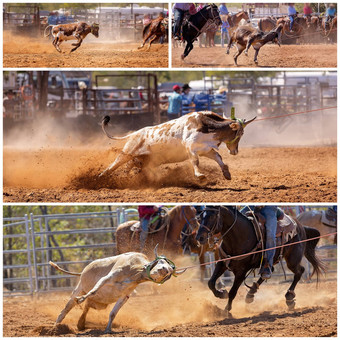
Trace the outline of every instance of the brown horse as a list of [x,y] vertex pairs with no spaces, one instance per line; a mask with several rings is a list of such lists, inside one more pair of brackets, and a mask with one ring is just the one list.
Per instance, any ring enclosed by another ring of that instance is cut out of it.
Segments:
[[322,23],[322,28],[324,32],[324,34],[333,44],[333,42],[337,42],[337,17],[336,16],[327,24],[326,22],[326,18],[323,18]]
[[231,29],[235,29],[243,18],[245,20],[249,23],[250,21],[249,17],[248,12],[247,12],[243,10],[235,14],[228,14],[227,16],[227,20],[229,24]]
[[[148,237],[146,241],[143,251],[146,255],[151,255],[156,245],[159,244],[159,246],[164,255],[182,254],[181,239],[181,233],[183,228],[187,223],[192,229],[198,229],[199,224],[196,219],[196,211],[194,207],[190,206],[176,206],[168,212],[168,213],[165,217],[165,221],[159,229],[154,231],[149,231]],[[131,230],[133,225],[138,225],[139,221],[129,221],[119,225],[116,232],[117,250],[119,254],[132,251],[140,252],[140,229]]]
[[153,20],[143,28],[143,42],[140,47],[137,48],[139,49],[143,48],[147,40],[149,40],[149,44],[147,50],[149,50],[151,46],[151,45],[155,40],[167,35],[168,31],[168,24],[167,19],[162,16],[159,16],[159,17]]

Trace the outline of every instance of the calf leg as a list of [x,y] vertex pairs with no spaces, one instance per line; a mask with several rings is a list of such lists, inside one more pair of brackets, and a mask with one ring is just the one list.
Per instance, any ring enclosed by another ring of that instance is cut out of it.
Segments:
[[59,44],[62,42],[59,42],[59,37],[54,37],[54,39],[52,43],[53,44],[57,51],[61,53],[61,49],[59,48]]
[[[86,302],[82,314],[79,319],[77,325],[78,330],[80,330],[80,331],[85,329],[85,325],[86,317],[90,307],[89,306],[88,302]],[[77,302],[73,300],[75,303]]]
[[76,46],[72,49],[71,49],[70,53],[74,51],[80,47],[83,40],[80,36],[76,36],[77,40],[78,38],[78,43],[73,44],[71,45]]
[[231,180],[231,174],[230,174],[228,166],[225,164],[223,162],[222,158],[218,152],[212,149],[208,153],[203,156],[205,156],[216,161],[220,167],[224,176],[227,180]]
[[129,297],[130,296],[124,296],[118,300],[110,313],[108,323],[104,333],[106,334],[111,333],[111,331],[112,323],[117,314],[121,307],[125,304]]
[[147,47],[147,51],[150,50],[151,46],[151,44],[159,37],[156,35],[154,35],[154,37],[150,39],[148,49]]
[[197,153],[193,152],[194,151],[189,151],[189,157],[194,169],[194,171],[195,177],[196,177],[201,181],[202,181],[206,180],[206,176],[200,172],[198,167],[199,163],[199,159]]
[[237,61],[238,56],[244,51],[245,48],[246,47],[238,43],[236,45],[238,50],[234,56],[233,59],[234,57],[235,66],[238,66]]
[[114,171],[115,170],[132,159],[133,159],[133,157],[122,152],[123,153],[120,153],[114,162],[106,169],[99,175],[99,177],[103,176],[106,172],[110,170]]
[[112,280],[114,276],[118,274],[118,271],[116,271],[115,274],[111,273],[111,272],[107,275],[101,278],[96,284],[87,294],[73,298],[79,304],[81,303],[90,296],[95,295],[98,290],[110,280]]
[[257,58],[259,51],[259,49],[255,49],[254,61],[257,65],[258,61]]

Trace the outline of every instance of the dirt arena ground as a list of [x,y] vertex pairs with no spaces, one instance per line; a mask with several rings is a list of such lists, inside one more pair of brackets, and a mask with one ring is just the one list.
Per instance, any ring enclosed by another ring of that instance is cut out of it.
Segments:
[[[273,68],[277,67],[304,68],[337,68],[337,44],[286,45],[279,46],[271,44],[267,44],[261,48],[258,57],[258,66],[253,62],[254,54],[254,49],[250,49],[248,57],[243,54],[238,58],[239,67],[256,68],[256,67]],[[199,48],[196,43],[194,48],[183,62],[180,55],[183,53],[183,48],[172,48],[172,67],[183,67],[187,68],[208,67],[230,68],[235,67],[233,57],[236,51],[236,47],[231,48],[229,56],[224,52],[227,50],[219,45],[211,48]]]
[[112,305],[102,311],[90,310],[87,318],[86,329],[79,332],[76,327],[77,321],[81,313],[80,307],[76,307],[70,312],[61,325],[54,327],[54,321],[67,302],[69,294],[63,293],[45,294],[33,299],[29,297],[11,298],[4,298],[3,307],[3,337],[44,337],[48,336],[77,337],[115,336],[124,337],[281,337],[337,337],[337,304],[336,281],[322,281],[317,288],[316,283],[298,283],[296,290],[296,305],[294,311],[288,311],[285,302],[284,294],[288,288],[289,283],[264,283],[257,294],[253,304],[247,305],[244,301],[247,289],[243,284],[233,304],[233,318],[226,318],[224,310],[227,300],[218,300],[208,289],[206,284],[202,285],[196,281],[188,280],[188,274],[184,274],[180,277],[173,278],[160,287],[150,283],[145,283],[138,287],[138,296],[132,296],[118,314],[113,324],[113,335],[103,335]]
[[4,202],[337,202],[337,147],[278,147],[266,148],[241,146],[237,156],[230,156],[225,148],[221,150],[222,157],[229,166],[232,177],[231,181],[225,180],[217,164],[211,160],[202,157],[200,165],[203,172],[209,176],[207,185],[200,184],[195,178],[189,161],[175,164],[163,165],[151,173],[137,172],[135,168],[128,174],[123,167],[114,173],[99,179],[98,175],[114,160],[118,153],[118,149],[108,149],[106,143],[106,149],[101,146],[91,148],[87,147],[49,148],[48,146],[35,149],[25,149],[21,147],[4,147],[4,178]]
[[152,45],[150,51],[146,51],[145,48],[139,50],[140,43],[113,43],[110,41],[101,41],[100,38],[85,39],[81,47],[71,54],[69,53],[72,47],[71,42],[64,42],[61,46],[62,53],[57,52],[48,38],[32,38],[20,36],[15,36],[5,31],[3,46],[3,66],[12,68],[31,67],[58,68],[56,67],[79,68],[91,68],[95,67],[108,68],[138,68],[142,67],[163,68],[168,67],[168,44],[163,45],[157,44]]

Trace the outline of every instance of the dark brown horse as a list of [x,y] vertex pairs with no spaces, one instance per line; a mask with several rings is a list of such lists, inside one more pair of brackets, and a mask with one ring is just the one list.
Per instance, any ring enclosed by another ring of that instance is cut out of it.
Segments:
[[[154,231],[149,231],[149,233],[143,251],[146,255],[151,255],[156,245],[159,244],[159,249],[166,255],[182,254],[181,239],[181,234],[183,227],[188,223],[192,229],[197,229],[199,225],[196,219],[196,211],[194,207],[190,206],[176,206],[168,212],[160,228]],[[117,250],[119,254],[132,251],[137,251],[138,253],[141,249],[140,244],[140,228],[138,228],[139,222],[134,220],[123,223],[118,226],[116,233]],[[134,224],[137,228],[133,228]]]
[[149,44],[147,50],[149,50],[151,46],[151,45],[155,40],[160,38],[163,36],[167,36],[168,32],[168,24],[167,19],[161,16],[159,16],[159,17],[153,20],[143,28],[143,42],[140,47],[137,48],[140,49],[144,47],[145,43],[149,40]]
[[[250,255],[240,256],[253,252],[259,248],[260,242],[252,222],[234,207],[216,206],[215,207],[209,206],[204,211],[200,227],[197,234],[197,239],[200,243],[205,244],[210,236],[219,233],[222,235],[221,240],[220,251],[224,258],[239,256],[235,259],[217,262],[213,275],[207,284],[217,298],[229,298],[225,311],[231,316],[232,303],[240,286],[250,272],[261,266],[262,252]],[[307,242],[293,244],[293,243],[320,236],[319,231],[313,228],[304,227],[297,221],[296,235],[289,238],[286,244],[292,244],[281,249],[277,248],[274,258],[274,264],[278,263],[281,253],[285,260],[289,269],[294,273],[294,279],[285,296],[287,305],[289,309],[293,309],[295,305],[295,288],[305,270],[301,263],[303,256],[312,264],[314,273],[318,276],[325,270],[325,266],[315,254],[315,249],[319,240],[315,239]],[[216,280],[227,270],[232,271],[235,276],[234,281],[229,293],[225,290],[220,290],[216,289]],[[260,277],[257,282],[254,282],[246,297],[246,302],[249,303],[253,302],[255,294],[264,280]]]

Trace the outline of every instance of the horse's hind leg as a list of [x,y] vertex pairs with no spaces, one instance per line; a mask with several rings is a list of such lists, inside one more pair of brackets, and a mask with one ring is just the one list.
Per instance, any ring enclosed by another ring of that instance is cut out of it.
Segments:
[[287,267],[294,273],[294,277],[293,281],[286,294],[285,295],[286,301],[287,307],[288,305],[289,310],[293,310],[295,306],[295,296],[296,296],[294,291],[297,284],[300,280],[305,270],[305,268],[300,264],[302,259],[302,255],[300,256],[297,255],[296,252],[291,251],[292,256],[291,254],[290,256],[286,258]]
[[151,46],[151,45],[158,37],[156,34],[149,42],[149,44],[147,50],[148,52],[150,50]]
[[260,278],[259,279],[257,282],[253,282],[253,284],[247,294],[245,300],[246,303],[252,303],[254,301],[254,297],[256,293],[259,288],[259,287],[264,281],[264,279]]

